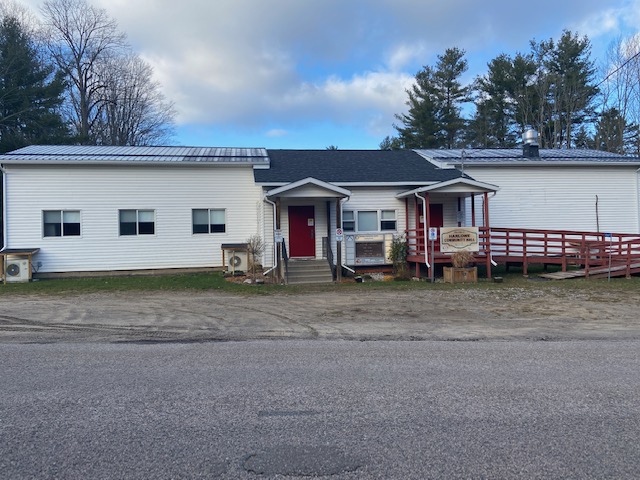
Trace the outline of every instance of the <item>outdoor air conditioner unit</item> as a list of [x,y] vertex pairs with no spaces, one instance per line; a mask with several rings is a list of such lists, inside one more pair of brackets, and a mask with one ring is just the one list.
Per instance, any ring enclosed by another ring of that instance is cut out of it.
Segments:
[[248,256],[246,251],[227,251],[227,270],[234,273],[239,271],[244,272],[248,272],[249,265],[248,264]]
[[28,282],[30,278],[29,265],[28,259],[18,258],[6,258],[5,267],[6,282]]

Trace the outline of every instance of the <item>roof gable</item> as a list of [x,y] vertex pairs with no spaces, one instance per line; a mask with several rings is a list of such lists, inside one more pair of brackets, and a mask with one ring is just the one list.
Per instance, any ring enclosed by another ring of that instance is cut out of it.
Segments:
[[309,178],[288,184],[284,186],[273,189],[265,193],[268,197],[276,195],[284,197],[312,197],[317,198],[324,197],[328,198],[343,197],[348,197],[352,194],[349,190],[312,178]]

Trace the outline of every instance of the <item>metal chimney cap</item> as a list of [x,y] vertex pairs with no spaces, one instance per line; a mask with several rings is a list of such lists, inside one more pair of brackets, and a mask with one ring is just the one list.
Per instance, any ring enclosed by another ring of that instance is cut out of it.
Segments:
[[523,143],[526,145],[538,145],[538,132],[532,128],[527,126],[522,136]]

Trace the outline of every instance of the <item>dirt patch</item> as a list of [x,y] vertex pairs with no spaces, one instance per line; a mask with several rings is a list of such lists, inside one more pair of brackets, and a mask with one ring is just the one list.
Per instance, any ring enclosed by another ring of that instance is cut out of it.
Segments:
[[404,340],[456,340],[460,341],[521,339],[546,340],[640,339],[640,292],[607,291],[601,294],[550,288],[540,289],[502,288],[497,290],[384,290],[319,291],[292,295],[282,294],[244,296],[215,292],[108,293],[58,296],[30,295],[3,295],[0,299],[0,342],[106,341],[111,342],[189,342],[243,340],[278,338],[303,338],[365,340],[391,339]]

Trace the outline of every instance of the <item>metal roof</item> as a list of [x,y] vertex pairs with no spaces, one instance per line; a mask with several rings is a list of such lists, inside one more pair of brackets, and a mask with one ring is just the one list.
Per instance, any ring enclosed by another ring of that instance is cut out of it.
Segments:
[[432,162],[443,166],[461,164],[464,155],[464,164],[482,165],[533,164],[549,165],[562,164],[572,164],[611,165],[615,164],[640,165],[640,157],[626,156],[609,152],[594,150],[572,149],[539,149],[539,157],[524,157],[522,148],[512,148],[508,149],[453,149],[449,150],[431,149],[416,149],[415,151]]
[[33,145],[15,151],[0,155],[0,163],[129,163],[178,163],[191,164],[196,163],[209,164],[235,164],[268,165],[269,161],[266,150],[262,148],[238,148],[159,146],[65,146]]

